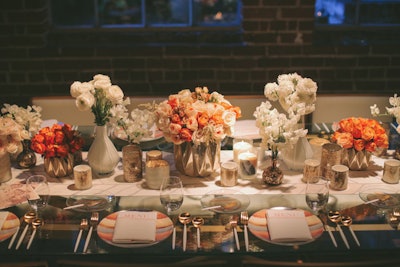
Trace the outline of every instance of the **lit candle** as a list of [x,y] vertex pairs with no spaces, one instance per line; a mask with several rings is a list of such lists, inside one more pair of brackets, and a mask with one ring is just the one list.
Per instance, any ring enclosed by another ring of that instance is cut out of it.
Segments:
[[242,179],[252,179],[256,177],[257,171],[257,155],[251,152],[244,152],[239,155],[239,175],[240,175]]
[[235,162],[238,162],[238,158],[240,153],[246,152],[252,149],[252,144],[249,143],[244,141],[242,141],[234,143],[233,148],[233,157]]

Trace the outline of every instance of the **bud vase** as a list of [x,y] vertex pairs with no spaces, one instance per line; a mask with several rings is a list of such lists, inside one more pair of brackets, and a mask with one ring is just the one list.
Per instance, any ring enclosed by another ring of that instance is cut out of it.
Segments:
[[107,126],[96,126],[96,128],[94,140],[90,147],[87,157],[89,165],[92,167],[92,170],[96,175],[103,176],[111,175],[112,174],[120,159],[118,152],[112,142],[107,133]]
[[22,142],[22,146],[23,148],[21,152],[22,153],[19,153],[16,159],[17,164],[19,168],[26,169],[34,167],[36,164],[36,154],[31,150],[30,145],[31,144],[30,140],[23,140]]
[[195,144],[191,142],[185,142],[178,145],[174,145],[174,154],[175,164],[178,171],[185,175],[196,177],[205,177],[210,175],[217,170],[219,166],[220,156],[220,142],[215,142]]
[[271,161],[271,166],[268,167],[263,171],[262,176],[263,182],[268,185],[280,185],[282,182],[283,178],[283,174],[282,170],[278,167],[277,162],[278,164],[278,151],[276,147],[272,149],[271,154],[272,152]]
[[47,174],[51,177],[55,178],[59,178],[69,176],[73,171],[74,158],[73,154],[69,154],[65,157],[58,157],[44,158],[44,166],[46,174]]
[[3,150],[4,151],[0,151],[0,183],[3,183],[8,181],[11,180],[12,176],[11,167],[11,162],[9,153]]

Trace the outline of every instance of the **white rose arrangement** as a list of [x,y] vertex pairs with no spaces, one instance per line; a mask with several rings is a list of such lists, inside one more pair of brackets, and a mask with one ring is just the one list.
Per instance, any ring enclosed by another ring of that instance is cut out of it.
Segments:
[[33,135],[37,133],[40,129],[42,122],[41,116],[41,112],[42,108],[38,106],[32,105],[34,106],[29,106],[29,105],[25,108],[21,107],[17,105],[4,104],[4,106],[1,110],[2,115],[1,116],[6,118],[10,118],[20,125],[22,129],[20,135],[23,140],[30,140]]
[[[317,88],[317,84],[311,79],[302,77],[296,73],[291,74],[285,74],[279,75],[277,82],[265,84],[264,94],[269,99],[256,108],[254,115],[256,119],[256,125],[262,138],[262,145],[271,147],[273,153],[273,157],[277,157],[278,148],[286,144],[295,145],[300,137],[305,137],[307,133],[307,129],[299,128],[298,124],[302,116],[310,113],[315,110],[315,105]],[[279,112],[268,100],[273,101],[278,101],[287,114]]]
[[108,122],[112,116],[111,109],[118,109],[130,104],[130,99],[128,98],[124,99],[124,94],[120,87],[112,84],[109,76],[101,74],[98,74],[93,77],[93,80],[86,82],[75,81],[71,86],[70,89],[71,96],[75,98],[77,108],[81,111],[91,110],[95,117],[95,124],[99,126],[104,126]]
[[370,106],[372,116],[376,117],[379,116],[392,116],[395,118],[398,125],[397,126],[396,130],[400,135],[400,97],[397,96],[397,94],[394,94],[394,96],[389,98],[389,102],[392,107],[386,107],[386,113],[382,114],[380,113],[380,109],[378,108],[376,104],[375,104],[372,106]]

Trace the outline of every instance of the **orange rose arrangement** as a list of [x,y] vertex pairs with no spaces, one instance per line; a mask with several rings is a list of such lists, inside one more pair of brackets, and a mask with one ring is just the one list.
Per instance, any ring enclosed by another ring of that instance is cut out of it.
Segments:
[[378,148],[388,148],[388,137],[385,130],[376,120],[364,118],[360,118],[350,117],[351,118],[342,119],[337,125],[336,130],[332,137],[332,141],[347,149],[349,148],[353,148],[358,151],[365,150],[369,152],[374,152]]
[[170,95],[168,99],[162,102],[157,106],[155,111],[156,117],[156,123],[158,127],[163,133],[166,140],[175,144],[181,144],[184,142],[192,142],[196,144],[203,143],[213,142],[222,140],[227,135],[232,134],[236,120],[241,116],[241,111],[239,107],[233,105],[220,94],[216,92],[209,93],[208,87],[196,87],[193,93],[187,89],[180,91],[178,94]]
[[31,149],[45,158],[50,158],[57,157],[64,158],[69,154],[81,150],[84,143],[83,139],[80,135],[78,131],[72,129],[71,125],[67,124],[61,125],[55,124],[51,127],[47,127],[43,128],[35,135],[33,137],[31,141]]

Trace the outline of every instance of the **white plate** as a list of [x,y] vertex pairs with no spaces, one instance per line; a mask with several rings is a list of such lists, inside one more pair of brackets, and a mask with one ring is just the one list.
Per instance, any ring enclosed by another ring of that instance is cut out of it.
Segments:
[[394,189],[389,186],[381,185],[367,185],[362,188],[361,189],[359,195],[360,197],[363,201],[380,208],[392,207],[400,204],[399,198],[398,197]]
[[135,248],[146,247],[154,245],[164,240],[170,236],[173,230],[173,223],[170,218],[166,215],[162,213],[157,211],[156,234],[156,241],[149,243],[131,243],[127,244],[125,243],[116,243],[112,242],[113,234],[116,221],[119,212],[123,211],[119,211],[110,214],[101,220],[97,228],[97,233],[100,238],[105,242],[109,244],[117,247],[128,248]]
[[221,190],[212,191],[204,195],[200,200],[203,208],[211,208],[209,209],[218,213],[236,213],[245,210],[249,206],[250,202],[249,197],[245,194],[238,191],[227,189],[219,189]]
[[83,212],[88,212],[101,211],[108,208],[109,206],[109,202],[104,197],[92,196],[72,196],[67,199],[66,204],[69,208],[69,206],[74,206],[80,204],[84,204],[84,206],[77,207],[75,208],[70,208],[73,210]]

